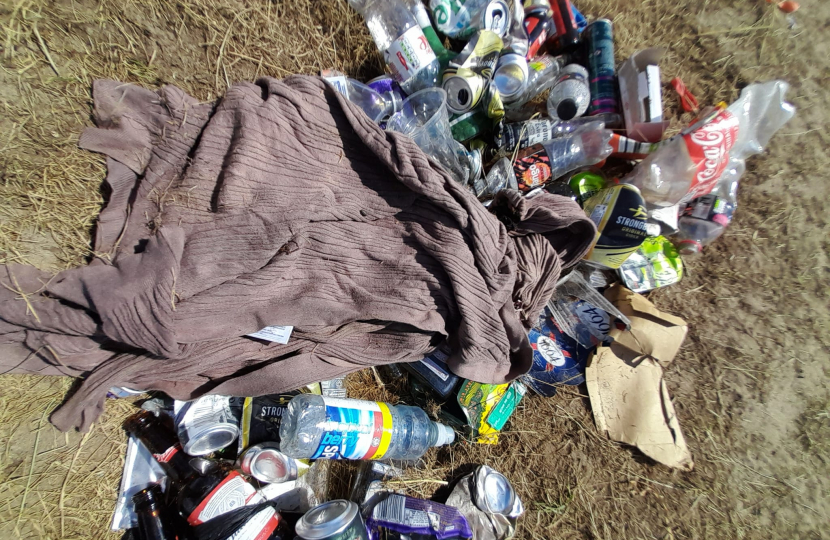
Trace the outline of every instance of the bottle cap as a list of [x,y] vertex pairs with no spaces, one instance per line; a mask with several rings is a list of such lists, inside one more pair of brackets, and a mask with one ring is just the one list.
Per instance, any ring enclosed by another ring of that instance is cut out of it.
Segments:
[[455,439],[455,434],[454,430],[450,427],[436,422],[435,425],[438,431],[438,436],[435,444],[433,445],[436,447],[447,445],[453,443]]
[[721,213],[717,213],[712,216],[712,221],[724,227],[728,226],[729,222],[729,218],[724,214]]
[[678,246],[678,250],[681,254],[690,255],[695,254],[700,252],[702,248],[702,244],[695,240],[681,240]]

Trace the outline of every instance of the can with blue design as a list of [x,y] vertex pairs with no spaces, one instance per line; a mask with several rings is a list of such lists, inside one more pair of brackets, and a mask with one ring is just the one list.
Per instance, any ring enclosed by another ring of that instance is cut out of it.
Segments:
[[587,27],[585,32],[588,54],[589,88],[590,86],[591,99],[588,110],[588,115],[594,115],[608,113],[619,113],[619,106],[617,97],[615,64],[614,55],[613,30],[611,21],[607,19],[599,19]]

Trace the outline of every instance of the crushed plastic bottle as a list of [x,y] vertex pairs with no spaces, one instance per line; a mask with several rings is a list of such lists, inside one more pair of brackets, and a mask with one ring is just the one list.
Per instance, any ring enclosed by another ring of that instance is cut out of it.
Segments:
[[781,80],[748,85],[736,101],[725,110],[720,110],[683,131],[681,135],[645,158],[622,182],[637,186],[648,203],[655,206],[669,206],[708,194],[718,185],[725,172],[737,181],[743,171],[743,163],[747,157],[762,152],[774,133],[795,114],[795,107],[783,100],[789,85]]
[[678,232],[676,237],[679,253],[687,255],[698,253],[705,247],[721,236],[730,222],[733,214],[735,205],[728,199],[711,194],[699,198],[691,202],[678,222]]
[[288,456],[300,459],[418,459],[431,447],[453,443],[455,436],[453,430],[447,426],[430,420],[427,414],[420,408],[400,405],[394,406],[385,403],[302,394],[292,399],[280,427],[280,450]]
[[421,0],[402,0],[404,4],[415,17],[425,36],[430,46],[444,69],[450,59],[456,55],[453,52],[445,48],[441,40],[437,34],[432,24],[428,13],[426,7]]
[[402,101],[398,95],[392,92],[379,93],[370,87],[353,79],[340,76],[326,78],[339,92],[351,102],[360,107],[374,122],[380,124],[402,108]]
[[516,176],[519,188],[524,191],[529,191],[578,168],[593,165],[605,159],[612,151],[609,143],[612,132],[603,128],[603,124],[598,122],[595,129],[558,138],[532,146],[519,152],[512,170]]
[[405,93],[410,94],[423,89],[437,86],[439,81],[440,64],[416,18],[400,0],[349,0],[350,5],[362,15],[377,47],[383,53],[385,62]]

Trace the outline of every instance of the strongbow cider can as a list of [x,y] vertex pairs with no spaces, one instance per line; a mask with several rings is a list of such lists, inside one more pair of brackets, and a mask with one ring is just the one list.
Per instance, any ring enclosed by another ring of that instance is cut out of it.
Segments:
[[637,250],[646,238],[647,212],[644,199],[636,187],[620,183],[600,191],[586,201],[583,207],[585,212],[596,225],[597,231],[594,245],[585,258],[588,263],[605,268],[618,269],[633,252]]
[[501,108],[503,117],[503,106],[499,97],[497,103],[493,106],[493,91],[488,92],[494,71],[497,64],[500,52],[503,47],[503,40],[496,34],[488,30],[482,30],[474,36],[444,72],[442,86],[447,93],[447,107],[451,113],[460,115],[469,111],[483,101],[487,110]]

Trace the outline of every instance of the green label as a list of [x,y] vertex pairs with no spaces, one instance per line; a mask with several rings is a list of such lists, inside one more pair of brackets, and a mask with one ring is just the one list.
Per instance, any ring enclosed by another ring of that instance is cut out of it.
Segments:
[[495,429],[500,431],[515,410],[522,398],[525,392],[524,387],[521,383],[512,383],[500,400],[487,417],[487,423]]

